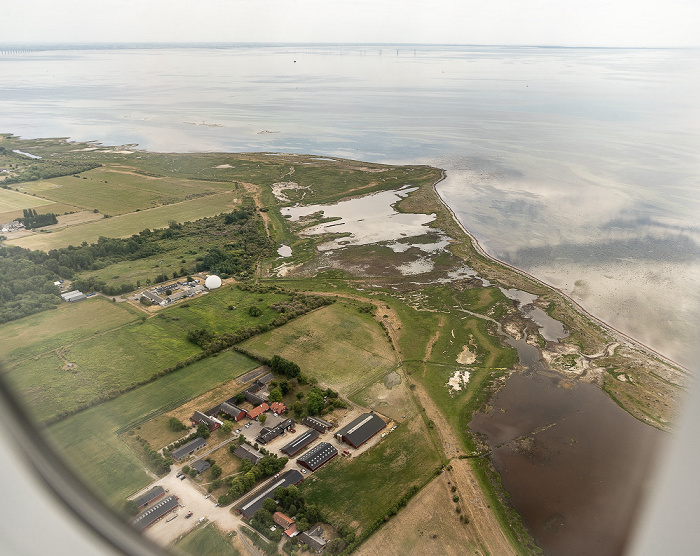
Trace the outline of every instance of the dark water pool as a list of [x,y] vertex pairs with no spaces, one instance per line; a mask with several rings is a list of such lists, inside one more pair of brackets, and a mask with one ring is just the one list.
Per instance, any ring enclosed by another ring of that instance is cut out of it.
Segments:
[[489,414],[477,413],[470,425],[472,431],[485,434],[493,453],[493,460],[514,505],[546,554],[550,556],[598,556],[622,554],[631,532],[639,507],[650,484],[655,458],[663,446],[667,435],[636,420],[614,403],[597,386],[572,382],[546,370],[513,374],[492,401],[493,409]]

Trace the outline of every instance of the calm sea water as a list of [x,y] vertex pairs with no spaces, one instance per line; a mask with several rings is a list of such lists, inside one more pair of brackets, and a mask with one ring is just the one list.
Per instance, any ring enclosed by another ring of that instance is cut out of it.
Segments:
[[28,137],[62,136],[111,144],[139,144],[142,148],[161,151],[279,151],[341,156],[380,162],[425,162],[448,169],[448,178],[438,189],[465,225],[491,254],[530,272],[572,295],[594,314],[685,365],[695,368],[700,320],[700,102],[700,52],[692,50],[649,50],[398,46],[178,46],[158,48],[0,48],[0,130]]

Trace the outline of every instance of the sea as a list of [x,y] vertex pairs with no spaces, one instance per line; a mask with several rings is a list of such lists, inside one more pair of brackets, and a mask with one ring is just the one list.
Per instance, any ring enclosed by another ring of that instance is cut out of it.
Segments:
[[30,138],[57,136],[112,145],[131,144],[154,151],[272,151],[337,156],[376,162],[433,164],[447,170],[447,178],[437,189],[464,225],[490,254],[530,273],[571,296],[591,313],[691,370],[697,369],[700,309],[700,50],[388,45],[284,45],[199,44],[111,45],[0,45],[0,131]]
[[[375,162],[431,164],[447,170],[446,179],[436,186],[440,195],[487,252],[565,292],[592,314],[692,371],[698,370],[700,336],[700,50],[450,46],[433,45],[107,44],[103,45],[0,45],[0,131],[27,138],[58,137],[165,152],[282,152],[344,157]],[[582,385],[562,396],[561,377],[534,372],[529,378],[513,377],[493,403],[510,411],[493,417],[477,416],[475,422],[497,445],[507,417],[526,429],[531,414],[546,423],[560,418],[568,424],[538,437],[545,470],[558,456],[557,474],[537,475],[537,493],[530,489],[536,472],[501,450],[493,458],[518,509],[548,555],[569,554],[571,543],[613,554],[622,551],[659,441],[657,432],[630,418],[599,391]],[[600,545],[591,545],[599,508],[622,507],[608,529],[620,529],[613,542],[601,535]],[[580,438],[591,458],[563,446],[558,430]],[[590,469],[591,481],[609,487],[587,489],[574,461]],[[556,484],[580,483],[574,494],[557,495]]]

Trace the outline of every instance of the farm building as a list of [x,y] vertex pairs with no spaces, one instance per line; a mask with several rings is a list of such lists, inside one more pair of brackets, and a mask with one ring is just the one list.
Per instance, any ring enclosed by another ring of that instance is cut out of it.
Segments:
[[234,455],[242,459],[246,459],[255,465],[263,458],[263,454],[251,447],[245,444],[243,444],[235,448]]
[[317,431],[322,434],[328,430],[333,427],[333,424],[317,417],[308,416],[302,420],[302,424],[303,424]]
[[177,461],[194,453],[202,448],[207,444],[205,439],[199,437],[172,451],[171,456]]
[[134,500],[138,508],[142,508],[164,496],[165,492],[162,486],[156,486],[151,489]]
[[78,290],[74,290],[60,295],[62,299],[67,302],[76,302],[81,301],[87,299],[87,296]]
[[211,467],[209,462],[205,460],[196,460],[190,467],[193,469],[198,473],[196,474],[200,474],[202,473]]
[[290,470],[278,477],[268,482],[266,486],[253,497],[244,502],[241,506],[237,507],[236,511],[241,514],[244,518],[248,519],[254,515],[262,506],[265,499],[269,498],[273,498],[275,490],[280,487],[288,487],[292,485],[298,485],[303,479],[303,475],[296,470]]
[[323,536],[323,528],[319,525],[311,530],[301,533],[298,538],[299,543],[308,545],[314,552],[320,553],[325,547],[328,542]]
[[288,409],[287,407],[284,403],[280,402],[274,402],[270,404],[270,409],[274,412],[280,415],[284,413],[289,410]]
[[267,403],[263,403],[247,412],[247,415],[249,419],[253,420],[257,419],[259,415],[260,415],[270,409]]
[[293,419],[286,419],[274,427],[265,427],[261,429],[260,433],[256,439],[258,443],[266,444],[285,433],[289,429],[294,428],[295,422]]
[[268,373],[263,376],[259,378],[256,382],[261,383],[259,384],[265,385],[269,384],[273,379],[274,381],[274,374],[272,373]]
[[373,413],[365,413],[360,416],[343,428],[336,432],[335,436],[340,440],[356,448],[358,448],[381,430],[386,427],[385,422],[377,415]]
[[246,416],[246,412],[234,405],[228,402],[223,402],[218,408],[218,412],[231,416],[235,421],[239,421]]
[[305,467],[311,471],[314,471],[338,455],[338,450],[328,442],[322,442],[309,450],[297,459],[297,463]]
[[221,427],[223,423],[218,419],[205,414],[199,411],[195,411],[193,415],[190,419],[194,424],[203,423],[208,427],[210,431],[216,430]]
[[170,495],[137,516],[132,522],[132,526],[138,531],[142,531],[166,515],[174,510],[179,506],[177,497]]
[[296,454],[320,436],[316,430],[309,430],[291,441],[291,442],[282,448],[281,452],[291,457]]

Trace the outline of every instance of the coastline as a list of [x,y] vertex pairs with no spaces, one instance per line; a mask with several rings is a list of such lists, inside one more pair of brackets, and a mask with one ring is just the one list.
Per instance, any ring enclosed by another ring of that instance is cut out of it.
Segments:
[[441,203],[450,214],[457,225],[470,239],[476,253],[490,261],[506,268],[536,283],[557,293],[575,308],[579,312],[616,339],[623,341],[643,351],[646,355],[657,358],[664,363],[672,366],[688,376],[692,376],[692,372],[687,368],[661,353],[605,322],[588,311],[569,295],[558,288],[531,274],[506,262],[500,260],[493,256],[483,249],[478,240],[466,227],[460,220],[454,211],[439,193],[437,185],[447,177],[447,172],[441,168],[442,176],[432,186],[434,193]]

